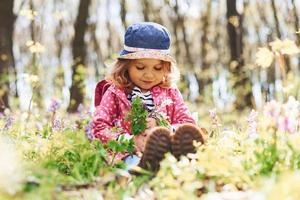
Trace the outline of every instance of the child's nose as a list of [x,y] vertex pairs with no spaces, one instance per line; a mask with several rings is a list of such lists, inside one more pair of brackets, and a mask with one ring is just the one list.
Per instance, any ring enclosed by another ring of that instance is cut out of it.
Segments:
[[147,71],[146,73],[145,71],[144,77],[149,79],[154,78],[154,73],[150,72],[152,71]]

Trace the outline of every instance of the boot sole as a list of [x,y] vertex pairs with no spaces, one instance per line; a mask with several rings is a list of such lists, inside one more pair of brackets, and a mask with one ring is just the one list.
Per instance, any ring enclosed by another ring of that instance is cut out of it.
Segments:
[[189,153],[195,153],[196,151],[196,149],[193,143],[193,141],[204,143],[204,140],[200,129],[193,125],[186,124],[179,127],[178,128],[175,132],[175,135],[173,136],[172,145],[172,152],[174,156],[178,159],[180,159],[180,156],[185,155],[187,155]]
[[171,149],[171,141],[170,132],[167,128],[161,127],[157,127],[148,138],[145,147],[144,153],[138,166],[144,169],[155,172],[159,169],[160,165],[160,161],[164,158],[165,153],[169,152]]

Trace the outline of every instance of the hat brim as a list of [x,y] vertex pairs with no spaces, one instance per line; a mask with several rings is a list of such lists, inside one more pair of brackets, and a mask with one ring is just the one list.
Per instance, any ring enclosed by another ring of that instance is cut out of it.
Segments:
[[148,58],[161,60],[165,61],[170,62],[173,64],[176,64],[176,60],[170,55],[166,53],[154,50],[149,50],[133,52],[129,52],[125,50],[123,50],[120,52],[120,56],[119,54],[118,59],[141,59]]

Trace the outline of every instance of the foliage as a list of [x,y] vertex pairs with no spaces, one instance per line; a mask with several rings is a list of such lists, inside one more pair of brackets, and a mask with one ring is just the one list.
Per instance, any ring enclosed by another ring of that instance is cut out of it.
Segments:
[[148,116],[148,111],[146,110],[140,97],[136,97],[132,102],[131,109],[129,113],[127,115],[127,120],[131,122],[131,133],[132,131],[133,135],[137,135],[145,131],[147,125],[146,123],[146,119]]
[[[9,138],[17,151],[21,153],[19,158],[7,154],[11,159],[5,159],[5,165],[1,165],[1,171],[9,172],[7,166],[20,172],[14,171],[14,176],[9,175],[0,180],[6,180],[4,186],[0,184],[2,198],[8,199],[36,199],[41,196],[45,199],[71,199],[83,197],[91,200],[96,196],[100,196],[105,199],[143,198],[150,199],[171,199],[186,198],[191,199],[208,198],[214,195],[226,196],[229,191],[237,196],[246,195],[264,195],[271,198],[274,190],[282,185],[282,181],[286,180],[285,176],[291,176],[300,169],[299,102],[290,96],[287,102],[282,103],[273,101],[266,103],[264,109],[259,111],[252,110],[247,118],[240,115],[228,116],[231,120],[224,122],[215,109],[211,109],[209,114],[210,120],[208,129],[210,133],[206,143],[197,147],[197,152],[177,160],[169,153],[161,163],[161,167],[155,177],[151,177],[147,174],[135,177],[129,174],[123,162],[116,159],[118,154],[124,152],[133,153],[133,141],[120,137],[119,141],[108,141],[107,145],[87,137],[89,125],[90,114],[82,109],[78,115],[65,118],[59,110],[57,103],[53,104],[51,112],[37,118],[34,110],[32,110],[32,119],[26,127],[22,123],[27,121],[27,116],[18,118],[13,112],[7,110],[0,117],[0,124],[1,134]],[[293,195],[298,186],[294,184],[288,191]],[[52,119],[60,119],[61,125],[56,127]],[[234,119],[238,119],[238,127],[231,126]],[[287,194],[283,193],[278,194],[284,198]],[[9,182],[16,183],[7,187]],[[291,182],[298,181],[296,177]]]

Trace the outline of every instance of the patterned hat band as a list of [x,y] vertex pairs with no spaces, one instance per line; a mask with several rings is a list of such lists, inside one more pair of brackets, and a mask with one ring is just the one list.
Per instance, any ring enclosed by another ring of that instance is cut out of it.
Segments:
[[153,49],[145,48],[131,47],[124,45],[124,50],[131,52],[135,52],[146,51],[153,51],[162,53],[169,54],[170,52],[170,50],[168,49]]

